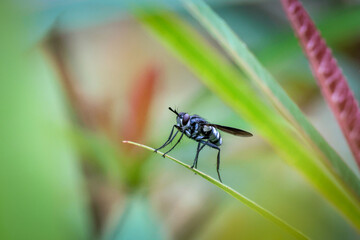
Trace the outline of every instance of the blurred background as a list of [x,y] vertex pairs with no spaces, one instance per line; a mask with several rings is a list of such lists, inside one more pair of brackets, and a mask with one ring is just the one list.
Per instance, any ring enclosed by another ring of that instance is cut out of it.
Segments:
[[[157,148],[165,142],[176,119],[168,107],[202,116],[211,122],[241,128],[254,133],[253,138],[239,138],[223,133],[221,172],[223,182],[282,218],[314,239],[355,239],[359,237],[355,229],[317,193],[301,175],[283,162],[280,158],[252,127],[215,96],[179,61],[132,16],[128,1],[63,1],[32,0],[28,1],[2,1],[0,11],[0,75],[1,79],[0,152],[0,239],[292,239],[286,232],[193,173],[152,152],[125,145],[122,140],[136,141]],[[280,83],[325,138],[360,177],[349,149],[332,115],[324,101],[286,18],[279,1],[268,0],[246,1],[207,1],[246,43],[250,49]],[[360,100],[360,6],[357,0],[323,0],[319,1],[302,1],[319,28],[338,60],[356,97]],[[219,51],[224,52],[198,23],[189,15],[180,2],[145,1],[173,14],[177,14],[198,32],[201,37]],[[190,139],[185,139],[170,155],[191,165],[198,145]],[[200,155],[198,169],[216,178],[216,150],[205,148]]]

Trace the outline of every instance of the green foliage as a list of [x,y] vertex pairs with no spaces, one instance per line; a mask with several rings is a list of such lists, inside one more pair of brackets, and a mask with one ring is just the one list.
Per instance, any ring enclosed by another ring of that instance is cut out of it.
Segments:
[[305,138],[307,143],[312,146],[314,150],[318,153],[318,159],[323,161],[325,166],[331,165],[330,171],[336,172],[339,176],[335,175],[333,176],[345,181],[344,187],[348,186],[352,189],[360,196],[360,182],[353,172],[340,157],[323,138],[302,113],[295,103],[291,100],[282,88],[261,64],[257,60],[247,48],[245,44],[235,35],[222,19],[215,14],[204,2],[200,1],[192,2],[187,0],[185,3],[193,14],[213,36],[227,51],[237,64],[248,75],[249,79],[253,80],[284,117],[297,129],[299,135]]
[[110,228],[108,232],[103,239],[106,240],[139,239],[143,240],[164,239],[162,228],[161,224],[156,217],[156,215],[151,208],[150,204],[148,200],[145,195],[138,193],[131,196],[127,201],[124,212],[120,215],[119,213],[119,218],[116,224],[113,228]]
[[23,18],[22,12],[7,1],[2,1],[0,5],[0,29],[7,33],[0,35],[1,62],[0,71],[1,80],[0,95],[1,106],[0,145],[1,164],[0,169],[0,186],[1,190],[0,205],[0,239],[60,239],[90,239],[92,234],[92,222],[88,211],[87,200],[83,191],[83,184],[73,147],[58,132],[64,130],[69,124],[58,86],[52,73],[47,69],[51,68],[38,52],[23,52],[25,48],[26,30],[22,24]]
[[[353,196],[359,193],[359,181],[338,155],[314,129],[277,83],[257,61],[224,21],[202,2],[197,1],[185,2],[189,11],[219,43],[243,72],[219,54],[198,35],[199,30],[185,23],[186,13],[180,18],[171,13],[164,16],[164,11],[180,10],[181,1],[145,1],[154,5],[166,2],[167,6],[154,15],[140,14],[141,21],[177,56],[196,74],[201,83],[191,83],[194,91],[188,94],[189,80],[173,82],[172,75],[159,85],[156,103],[169,103],[189,112],[201,114],[224,124],[242,126],[256,135],[249,142],[231,141],[232,136],[227,136],[222,153],[222,173],[226,186],[199,171],[191,169],[197,176],[179,171],[166,161],[163,165],[160,157],[147,151],[143,154],[136,151],[129,153],[115,140],[96,130],[98,126],[85,130],[87,126],[74,126],[68,118],[68,110],[49,59],[42,54],[42,41],[54,33],[63,40],[63,60],[77,80],[88,87],[96,77],[88,79],[89,61],[82,62],[80,55],[92,53],[87,36],[94,36],[99,46],[105,42],[101,35],[95,35],[105,29],[102,24],[116,21],[122,24],[111,24],[105,35],[116,38],[120,27],[128,30],[122,39],[130,39],[136,48],[136,61],[149,61],[149,52],[138,46],[139,31],[127,16],[134,1],[87,1],[46,4],[46,9],[36,8],[37,12],[23,12],[6,0],[0,2],[0,28],[4,34],[0,34],[0,110],[1,116],[0,133],[0,186],[2,193],[0,200],[0,239],[94,239],[93,219],[105,239],[163,239],[175,233],[177,238],[215,239],[224,238],[262,239],[266,237],[280,239],[293,236],[302,239],[306,237],[293,226],[315,239],[357,238],[359,226],[359,201]],[[313,92],[315,84],[308,77],[309,72],[304,63],[300,66],[292,63],[301,51],[291,31],[286,30],[272,10],[260,17],[257,12],[265,9],[261,1],[244,6],[232,3],[225,5],[220,0],[216,7],[229,24],[241,32],[241,38],[251,41],[260,60],[278,74],[291,75],[297,78],[282,78],[295,89],[294,81],[299,81]],[[347,62],[346,67],[353,71],[356,87],[357,65],[343,49],[353,50],[359,31],[359,6],[342,9],[337,7],[347,5],[330,3],[319,13],[331,13],[319,18],[319,27],[328,43],[333,44]],[[158,142],[167,132],[166,124],[173,119],[163,114],[162,109],[148,106],[152,115],[143,123],[151,126],[144,141]],[[184,159],[192,160],[194,148],[191,141],[184,140],[183,145],[173,151]],[[211,174],[214,169],[211,150],[203,150],[201,157],[201,169]],[[102,87],[82,96],[88,104],[98,101],[95,96],[117,94],[116,89],[112,92],[101,92]],[[127,61],[128,55],[124,54],[125,61],[116,62],[116,67],[126,74],[133,69],[133,61]],[[314,192],[301,177],[279,159],[278,154],[317,187]],[[132,101],[123,96],[116,98],[122,109],[130,108]],[[79,164],[84,164],[90,172],[90,181],[85,184]],[[170,100],[167,91],[175,86],[182,95]],[[171,60],[161,49],[152,60]],[[223,191],[214,191],[206,181],[197,181],[199,175]],[[164,203],[160,215],[151,203]],[[129,124],[116,125],[112,137]],[[117,49],[123,41],[110,44],[106,49]],[[264,145],[260,136],[273,146],[276,152]],[[159,215],[171,219],[165,224],[158,220]],[[118,112],[112,109],[111,116],[118,121]],[[110,51],[98,56],[119,56]],[[172,211],[173,207],[188,210],[180,213]],[[200,206],[193,203],[194,197],[198,200],[203,196]],[[304,100],[304,87],[299,92],[300,100]],[[129,117],[126,111],[121,110],[120,116]],[[347,217],[343,218],[334,210],[339,210]],[[105,74],[101,79],[101,84],[109,75]],[[89,196],[93,205],[89,212]],[[175,69],[166,69],[166,75]],[[112,215],[104,217],[109,209]],[[287,69],[293,64],[295,71]],[[128,82],[124,81],[121,86],[126,87]],[[181,74],[188,73],[181,67]],[[333,209],[325,201],[337,207]],[[239,201],[226,196],[225,192]],[[144,112],[138,109],[139,117]],[[188,165],[177,162],[188,169]],[[87,192],[89,184],[91,195]],[[155,127],[155,122],[162,127]]]
[[[360,210],[359,203],[334,177],[317,159],[319,157],[308,146],[303,140],[294,135],[294,131],[274,109],[270,107],[259,97],[257,97],[257,93],[235,68],[228,63],[218,54],[195,34],[190,27],[174,15],[166,14],[157,14],[153,12],[142,12],[138,11],[136,14],[139,20],[170,50],[199,77],[199,79],[236,112],[239,114],[261,134],[278,152],[288,163],[298,169],[324,196],[331,203],[356,227],[360,229]],[[255,69],[254,73],[258,74],[260,79],[269,75],[258,65],[247,58],[243,61],[249,63],[249,68]]]
[[[326,41],[330,46],[337,48],[359,35],[360,30],[357,23],[360,21],[360,6],[357,5],[350,8],[341,9],[337,8],[328,13],[318,21],[316,21],[317,25]],[[264,65],[269,66],[282,66],[294,56],[301,55],[301,53],[298,42],[294,35],[290,30],[289,32],[283,33],[279,35],[275,35],[273,38],[268,40],[268,44],[263,48],[258,51],[259,57]]]

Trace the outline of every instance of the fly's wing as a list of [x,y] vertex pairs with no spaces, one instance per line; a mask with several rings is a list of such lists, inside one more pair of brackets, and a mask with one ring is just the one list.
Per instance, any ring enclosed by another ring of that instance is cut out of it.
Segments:
[[251,133],[243,130],[231,127],[225,126],[214,124],[209,124],[208,122],[207,126],[211,126],[216,128],[220,130],[236,136],[249,137],[254,136]]

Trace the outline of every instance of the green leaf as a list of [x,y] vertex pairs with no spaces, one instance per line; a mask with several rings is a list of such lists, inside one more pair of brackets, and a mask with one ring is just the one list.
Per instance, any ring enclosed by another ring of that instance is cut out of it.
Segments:
[[34,49],[23,52],[27,44],[24,40],[28,37],[25,33],[27,29],[23,26],[25,13],[12,5],[14,1],[0,1],[0,27],[7,33],[0,36],[0,60],[1,64],[0,69],[1,82],[0,93],[0,110],[1,114],[0,135],[0,187],[1,191],[0,204],[0,239],[51,239],[55,240],[70,239],[92,239],[92,225],[87,196],[84,190],[82,175],[73,146],[58,132],[68,128],[69,122],[59,86],[49,64],[39,50]]
[[294,102],[289,97],[281,87],[249,51],[246,46],[233,32],[204,2],[200,1],[194,2],[186,1],[185,3],[193,14],[215,38],[227,51],[237,64],[240,67],[245,71],[249,78],[253,80],[268,97],[285,118],[289,120],[301,136],[305,138],[319,155],[319,159],[323,160],[325,166],[333,166],[329,171],[334,171],[340,176],[339,180],[343,180],[351,188],[360,196],[360,184],[359,180],[353,172],[348,166],[323,138],[318,131],[314,128]]
[[[294,134],[294,129],[288,125],[281,116],[260,97],[258,97],[256,92],[237,70],[203,41],[191,30],[190,26],[186,24],[174,15],[149,13],[138,10],[135,14],[142,23],[157,37],[185,64],[193,71],[206,86],[216,94],[236,112],[242,116],[246,121],[256,128],[257,132],[263,136],[278,152],[288,163],[297,169],[322,193],[325,198],[335,206],[355,226],[360,229],[360,211],[359,202],[345,190],[327,169],[317,161],[317,157],[314,153],[304,141]],[[256,71],[264,73],[260,68]]]
[[[243,69],[250,79],[254,81],[268,98],[285,118],[295,127],[297,131],[315,151],[318,155],[318,159],[323,160],[324,166],[328,167],[330,172],[334,172],[334,177],[338,179],[344,186],[352,189],[360,198],[360,181],[354,173],[343,160],[323,138],[307,119],[295,103],[289,97],[286,93],[270,74],[258,61],[247,48],[245,44],[239,39],[220,17],[217,16],[204,2],[200,1],[193,2],[191,1],[185,1],[186,5],[192,13],[227,51],[239,67]],[[348,190],[350,194],[352,190]]]
[[158,219],[156,214],[151,207],[149,200],[146,195],[140,192],[134,192],[126,199],[125,210],[117,211],[118,217],[113,224],[113,226],[110,226],[102,239],[107,240],[137,239],[146,240],[161,239],[165,239],[163,224]]
[[[168,158],[197,174],[208,181],[228,194],[241,202],[261,215],[274,223],[298,239],[307,239],[309,238],[295,228],[288,224],[284,221],[272,213],[246,197],[242,195],[230,187],[222,183],[208,175],[194,168],[192,168],[188,165],[168,155],[164,155]],[[129,141],[124,141],[122,142],[135,145],[149,150],[153,151],[156,149],[141,144]],[[157,151],[158,154],[163,155],[164,153]]]

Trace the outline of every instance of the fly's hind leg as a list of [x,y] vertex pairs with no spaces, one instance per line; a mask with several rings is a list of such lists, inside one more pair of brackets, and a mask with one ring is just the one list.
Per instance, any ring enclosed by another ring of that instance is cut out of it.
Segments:
[[220,148],[216,145],[208,141],[207,142],[203,142],[205,147],[205,145],[206,145],[217,150],[218,150],[217,159],[217,171],[218,177],[220,182],[222,182],[220,175],[220,171],[219,173],[220,167]]
[[220,166],[220,149],[218,146],[217,151],[218,149],[217,160],[217,172],[219,179],[219,180],[222,184],[222,180],[221,179],[219,170]]

